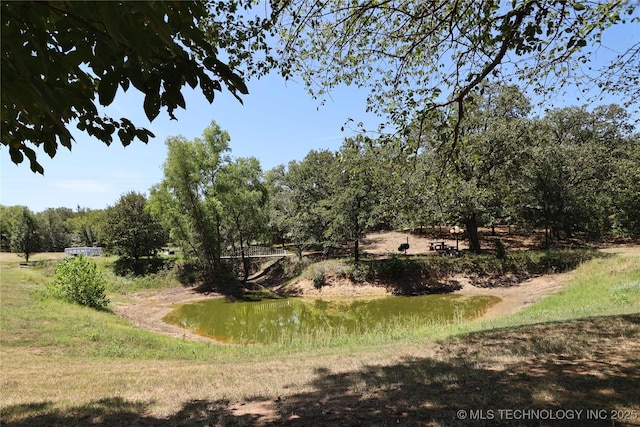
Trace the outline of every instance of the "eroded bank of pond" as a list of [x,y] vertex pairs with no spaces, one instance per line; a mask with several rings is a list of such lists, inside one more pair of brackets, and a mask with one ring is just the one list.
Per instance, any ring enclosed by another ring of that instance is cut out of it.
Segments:
[[353,335],[390,332],[410,328],[418,328],[476,318],[501,299],[491,296],[468,296],[447,294],[405,297],[393,296],[373,298],[327,299],[293,298],[264,300],[256,302],[240,302],[222,298],[180,305],[165,317],[166,322],[189,329],[198,334],[226,343],[240,344],[245,343],[259,343],[263,344],[299,340],[312,340],[349,334]]

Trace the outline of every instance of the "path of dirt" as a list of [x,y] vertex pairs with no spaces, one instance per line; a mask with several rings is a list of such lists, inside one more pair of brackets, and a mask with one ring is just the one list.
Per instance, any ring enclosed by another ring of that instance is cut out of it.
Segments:
[[562,289],[572,274],[572,272],[558,274],[548,275],[528,279],[512,287],[486,288],[473,286],[467,277],[459,276],[453,277],[462,285],[462,289],[455,292],[459,294],[474,295],[487,295],[500,297],[502,300],[492,306],[480,318],[487,319],[493,319],[513,314],[538,301]]
[[114,303],[113,310],[117,315],[127,318],[138,327],[154,332],[174,337],[186,338],[199,341],[216,342],[210,339],[191,332],[187,329],[172,325],[163,321],[164,317],[171,312],[175,305],[205,300],[222,296],[214,293],[208,294],[203,294],[198,292],[193,288],[176,288],[164,289],[151,294],[145,293],[132,295],[129,300]]

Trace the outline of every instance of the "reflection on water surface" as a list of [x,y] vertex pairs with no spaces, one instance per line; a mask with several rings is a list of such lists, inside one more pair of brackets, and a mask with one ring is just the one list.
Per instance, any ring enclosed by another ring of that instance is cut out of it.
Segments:
[[296,298],[265,300],[257,302],[235,302],[222,298],[181,305],[164,318],[167,322],[190,329],[199,334],[227,343],[262,343],[285,342],[296,339],[313,340],[318,337],[336,336],[347,334],[375,333],[449,323],[479,316],[491,305],[500,300],[496,297],[484,296],[437,295],[406,297],[393,296],[369,299],[302,299]]

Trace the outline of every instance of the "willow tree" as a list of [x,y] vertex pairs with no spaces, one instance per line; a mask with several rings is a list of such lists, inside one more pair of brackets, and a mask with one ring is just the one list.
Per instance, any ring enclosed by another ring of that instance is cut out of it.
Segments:
[[221,247],[222,205],[216,194],[218,175],[222,167],[230,161],[228,156],[230,136],[213,121],[205,130],[202,138],[196,138],[190,141],[182,137],[169,137],[166,142],[168,150],[167,159],[164,165],[164,180],[152,188],[148,206],[152,213],[160,218],[165,228],[169,230],[171,239],[183,248],[185,253],[198,261],[205,278],[212,279],[221,272]]
[[268,193],[267,188],[264,183],[262,170],[258,160],[254,157],[248,158],[239,158],[221,168],[218,175],[217,184],[217,197],[220,202],[223,215],[223,224],[225,245],[231,247],[234,253],[239,254],[242,266],[242,281],[246,282],[248,278],[250,265],[247,250],[250,244],[265,235],[268,221],[268,213],[267,209]]

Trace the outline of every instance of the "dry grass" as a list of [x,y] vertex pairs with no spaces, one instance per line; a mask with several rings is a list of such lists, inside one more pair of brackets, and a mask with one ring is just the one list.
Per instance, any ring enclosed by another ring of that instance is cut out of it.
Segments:
[[[155,336],[129,326],[113,316],[40,300],[35,290],[47,281],[34,269],[1,264],[2,345],[0,349],[1,425],[26,426],[107,425],[201,425],[231,426],[266,425],[309,426],[402,425],[419,426],[488,424],[455,416],[458,411],[496,411],[502,409],[587,409],[607,411],[609,420],[498,420],[501,425],[640,425],[640,401],[640,307],[636,302],[640,288],[631,286],[640,274],[639,252],[630,251],[625,257],[595,260],[579,270],[573,288],[513,318],[469,326],[484,329],[437,341],[427,336],[372,345],[351,344],[308,351],[246,347],[230,348]],[[573,301],[594,300],[593,293],[579,294],[581,287],[599,289],[601,306],[587,306],[573,318],[566,318],[566,309]],[[609,416],[614,409],[627,418],[614,424]],[[120,347],[121,352],[109,353],[103,347]],[[597,315],[611,309],[611,315]]]
[[[66,255],[62,252],[58,253],[40,253],[34,254],[30,256],[30,264],[37,261],[48,260],[56,260],[63,259]],[[24,262],[24,257],[14,253],[4,252],[0,252],[0,263],[11,263]]]
[[[155,425],[343,425],[390,425],[400,421],[406,425],[467,425],[454,417],[457,410],[489,410],[526,408],[632,410],[640,408],[638,385],[640,381],[640,315],[626,315],[538,325],[499,331],[475,333],[443,342],[406,343],[353,354],[311,354],[241,363],[211,363],[177,361],[85,360],[61,359],[38,356],[35,350],[26,361],[22,352],[3,352],[3,364],[10,364],[12,369],[3,371],[3,419],[11,425],[86,425],[98,420],[106,424]],[[640,424],[636,418],[627,424]]]

